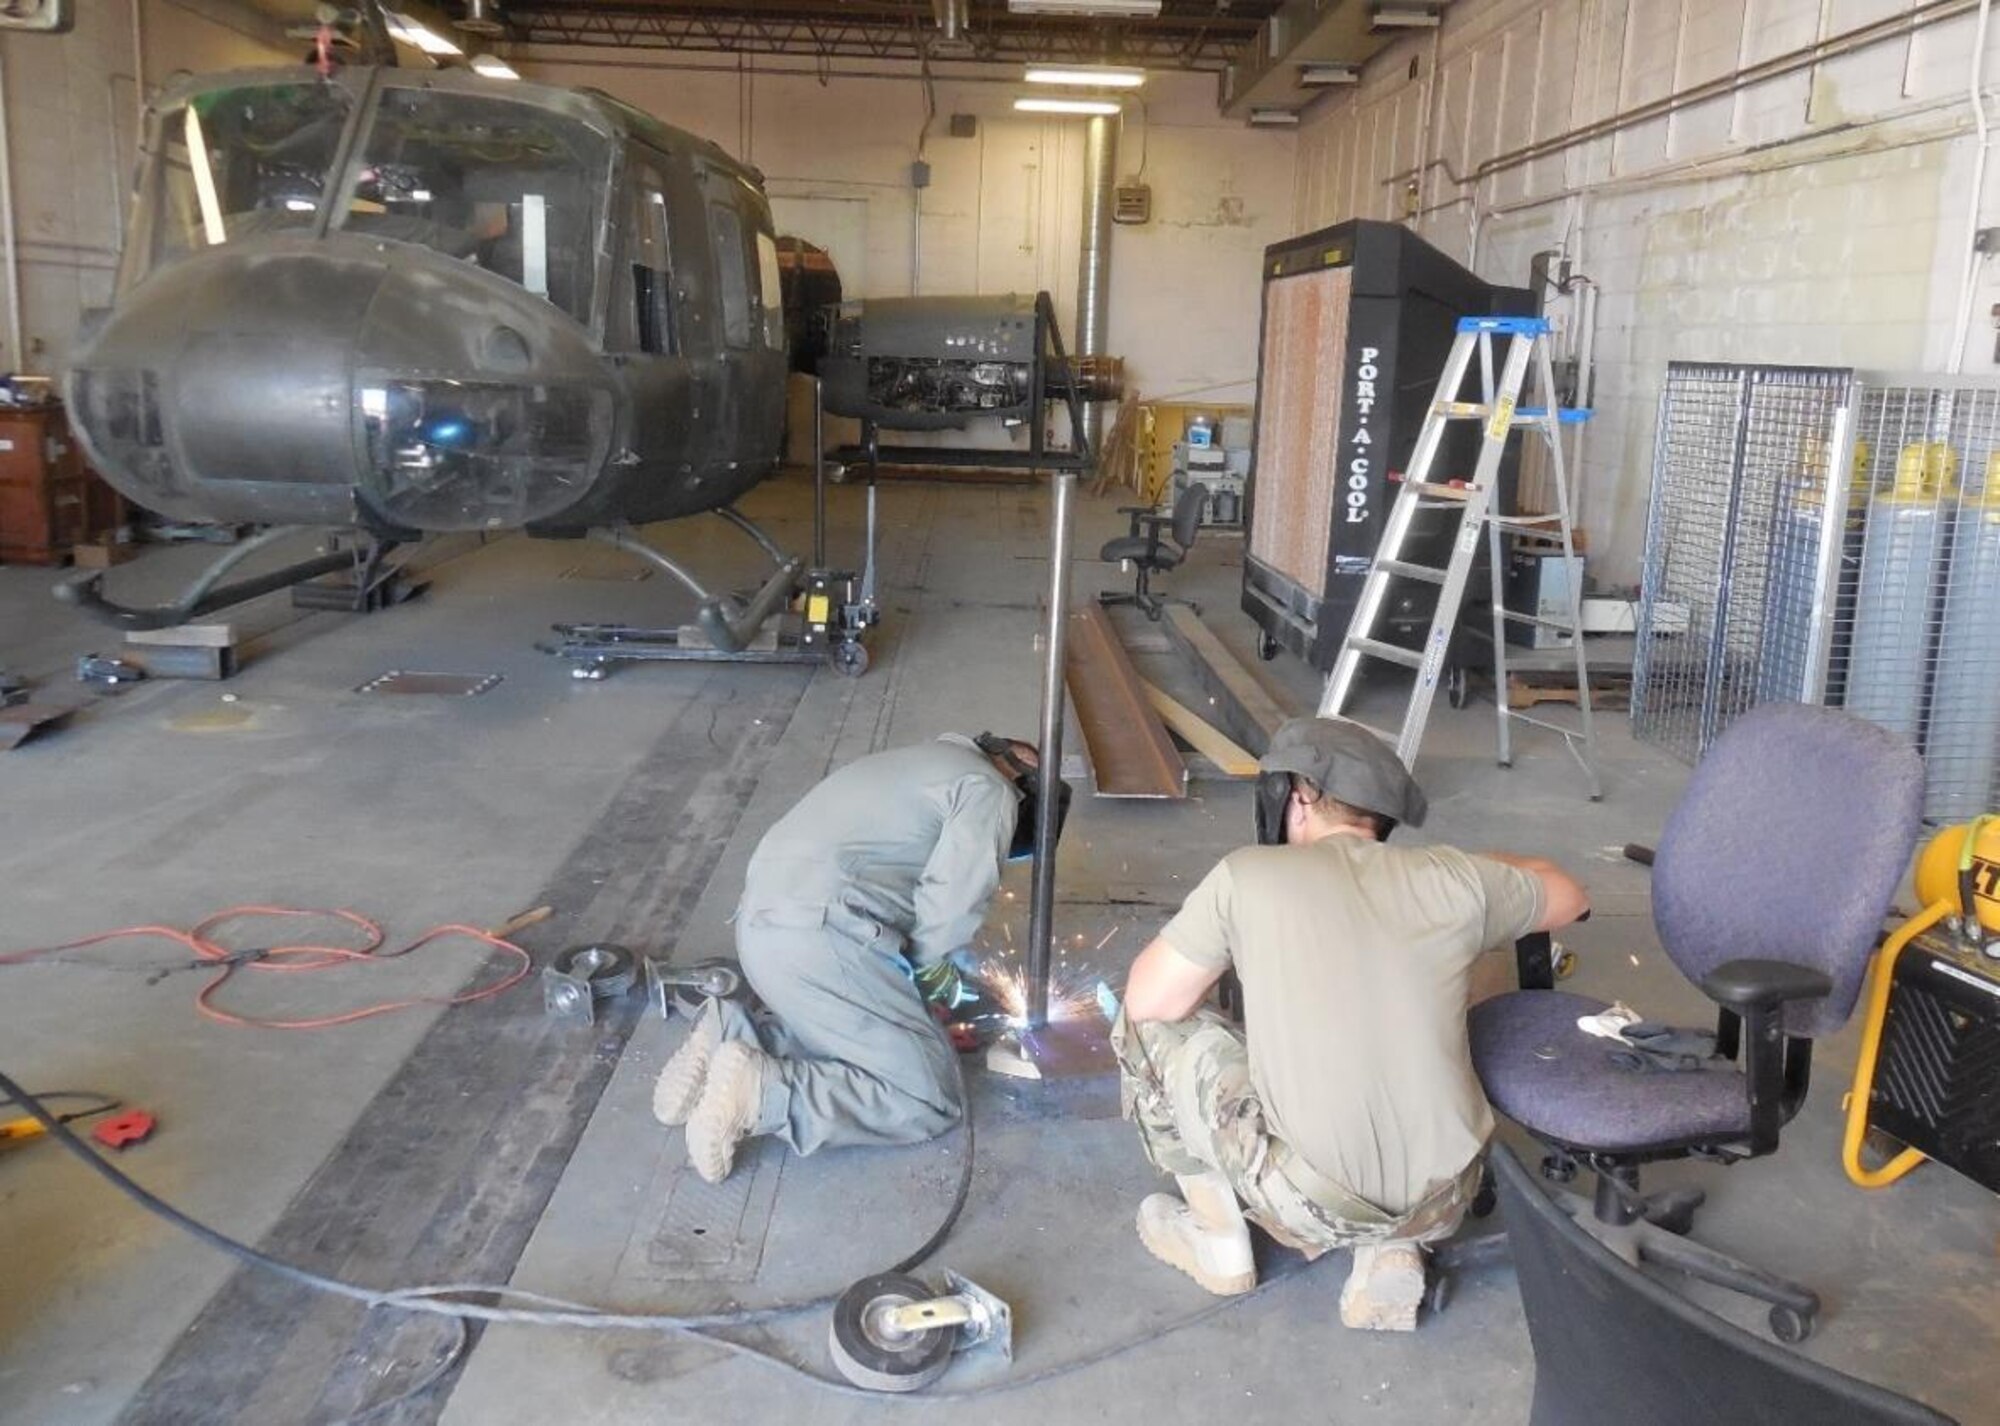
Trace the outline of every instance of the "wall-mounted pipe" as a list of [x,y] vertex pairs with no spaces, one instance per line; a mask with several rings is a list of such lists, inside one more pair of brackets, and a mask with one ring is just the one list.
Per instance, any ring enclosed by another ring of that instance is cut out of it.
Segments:
[[1984,0],[1934,0],[1909,12],[1866,24],[1668,95],[1485,160],[1463,178],[1453,176],[1456,183],[1467,184],[1502,171],[1620,131],[1642,122],[1664,117],[1695,104],[1731,95],[1752,85],[1793,73],[1883,42],[1911,35],[1932,25],[1976,9]]
[[[1106,346],[1116,155],[1116,132],[1107,116],[1091,116],[1085,130],[1083,203],[1081,219],[1081,247],[1077,288],[1075,353],[1079,355],[1103,355]],[[1085,425],[1092,452],[1100,451],[1104,420],[1102,403],[1091,403],[1086,406]]]
[[1982,257],[1977,242],[1981,216],[1989,140],[1989,125],[1983,90],[1991,0],[1980,0],[1968,78],[1968,102],[1976,137],[1972,176],[1967,190],[1967,216],[1962,263],[1962,278],[1950,347],[1947,356],[1947,372],[1956,375],[1962,371],[1971,318],[1971,306]]
[[10,98],[5,72],[4,55],[0,55],[0,236],[4,236],[4,268],[9,347],[7,354],[7,368],[18,373],[26,369],[21,298],[17,227],[12,182],[13,171],[10,134]]

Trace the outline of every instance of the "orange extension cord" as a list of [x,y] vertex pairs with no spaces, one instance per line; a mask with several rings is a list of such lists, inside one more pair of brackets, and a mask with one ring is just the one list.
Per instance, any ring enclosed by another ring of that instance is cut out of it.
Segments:
[[[160,925],[126,927],[62,944],[0,955],[0,965],[21,964],[118,940],[145,938],[165,939],[186,948],[199,961],[217,961],[217,972],[195,997],[196,1010],[205,1017],[229,1025],[262,1029],[311,1030],[342,1025],[405,1009],[429,1005],[455,1006],[485,999],[509,989],[528,975],[533,963],[528,951],[497,934],[456,922],[435,927],[398,950],[382,951],[386,933],[374,921],[348,909],[321,910],[247,904],[222,910],[186,930]],[[517,968],[498,981],[448,997],[428,996],[382,1002],[339,1014],[301,1019],[273,1020],[241,1015],[214,1004],[214,997],[240,969],[286,973],[316,972],[356,963],[376,964],[398,959],[446,937],[467,937],[519,959]],[[357,930],[365,943],[358,946],[303,944],[281,945],[250,953],[230,949],[213,940],[214,930],[225,923],[251,917],[340,920]]]

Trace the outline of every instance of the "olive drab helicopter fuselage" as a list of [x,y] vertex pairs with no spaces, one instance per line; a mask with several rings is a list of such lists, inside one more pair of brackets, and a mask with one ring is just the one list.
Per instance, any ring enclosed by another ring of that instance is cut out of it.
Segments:
[[723,509],[776,467],[782,449],[787,362],[777,246],[760,175],[718,148],[603,94],[451,72],[355,67],[230,73],[183,81],[153,104],[113,306],[87,321],[67,382],[71,415],[93,464],[127,497],[168,519],[287,527],[340,526],[387,544],[444,532],[508,530],[564,536]]

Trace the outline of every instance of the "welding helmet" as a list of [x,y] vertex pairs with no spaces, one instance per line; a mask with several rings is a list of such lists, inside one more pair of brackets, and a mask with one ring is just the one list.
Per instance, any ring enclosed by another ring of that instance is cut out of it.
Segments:
[[1256,841],[1261,844],[1277,844],[1286,841],[1286,808],[1296,777],[1312,784],[1321,794],[1380,818],[1382,840],[1399,824],[1421,825],[1427,812],[1427,802],[1419,786],[1385,743],[1360,725],[1337,719],[1302,717],[1289,720],[1277,730],[1260,762],[1254,812]]
[[[1033,855],[1040,803],[1046,787],[1040,766],[1030,764],[1019,755],[1016,740],[984,731],[973,740],[980,751],[999,761],[1009,772],[1020,799],[1014,831],[1007,859],[1016,862]],[[1055,801],[1055,835],[1059,839],[1070,805],[1073,790],[1061,778],[1052,778]]]

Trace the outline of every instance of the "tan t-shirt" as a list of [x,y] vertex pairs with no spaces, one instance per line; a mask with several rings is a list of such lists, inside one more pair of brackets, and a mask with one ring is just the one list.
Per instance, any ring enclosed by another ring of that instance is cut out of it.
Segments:
[[1541,882],[1518,868],[1446,847],[1395,847],[1354,836],[1334,834],[1310,845],[1254,846],[1228,855],[1199,885],[1160,934],[1176,951],[1207,969],[1236,968],[1242,985],[1249,1066],[1269,1128],[1318,1172],[1394,1216],[1466,1168],[1493,1129],[1492,1116],[1472,1068],[1465,1024],[1470,968],[1480,953],[1530,932],[1544,914]]

